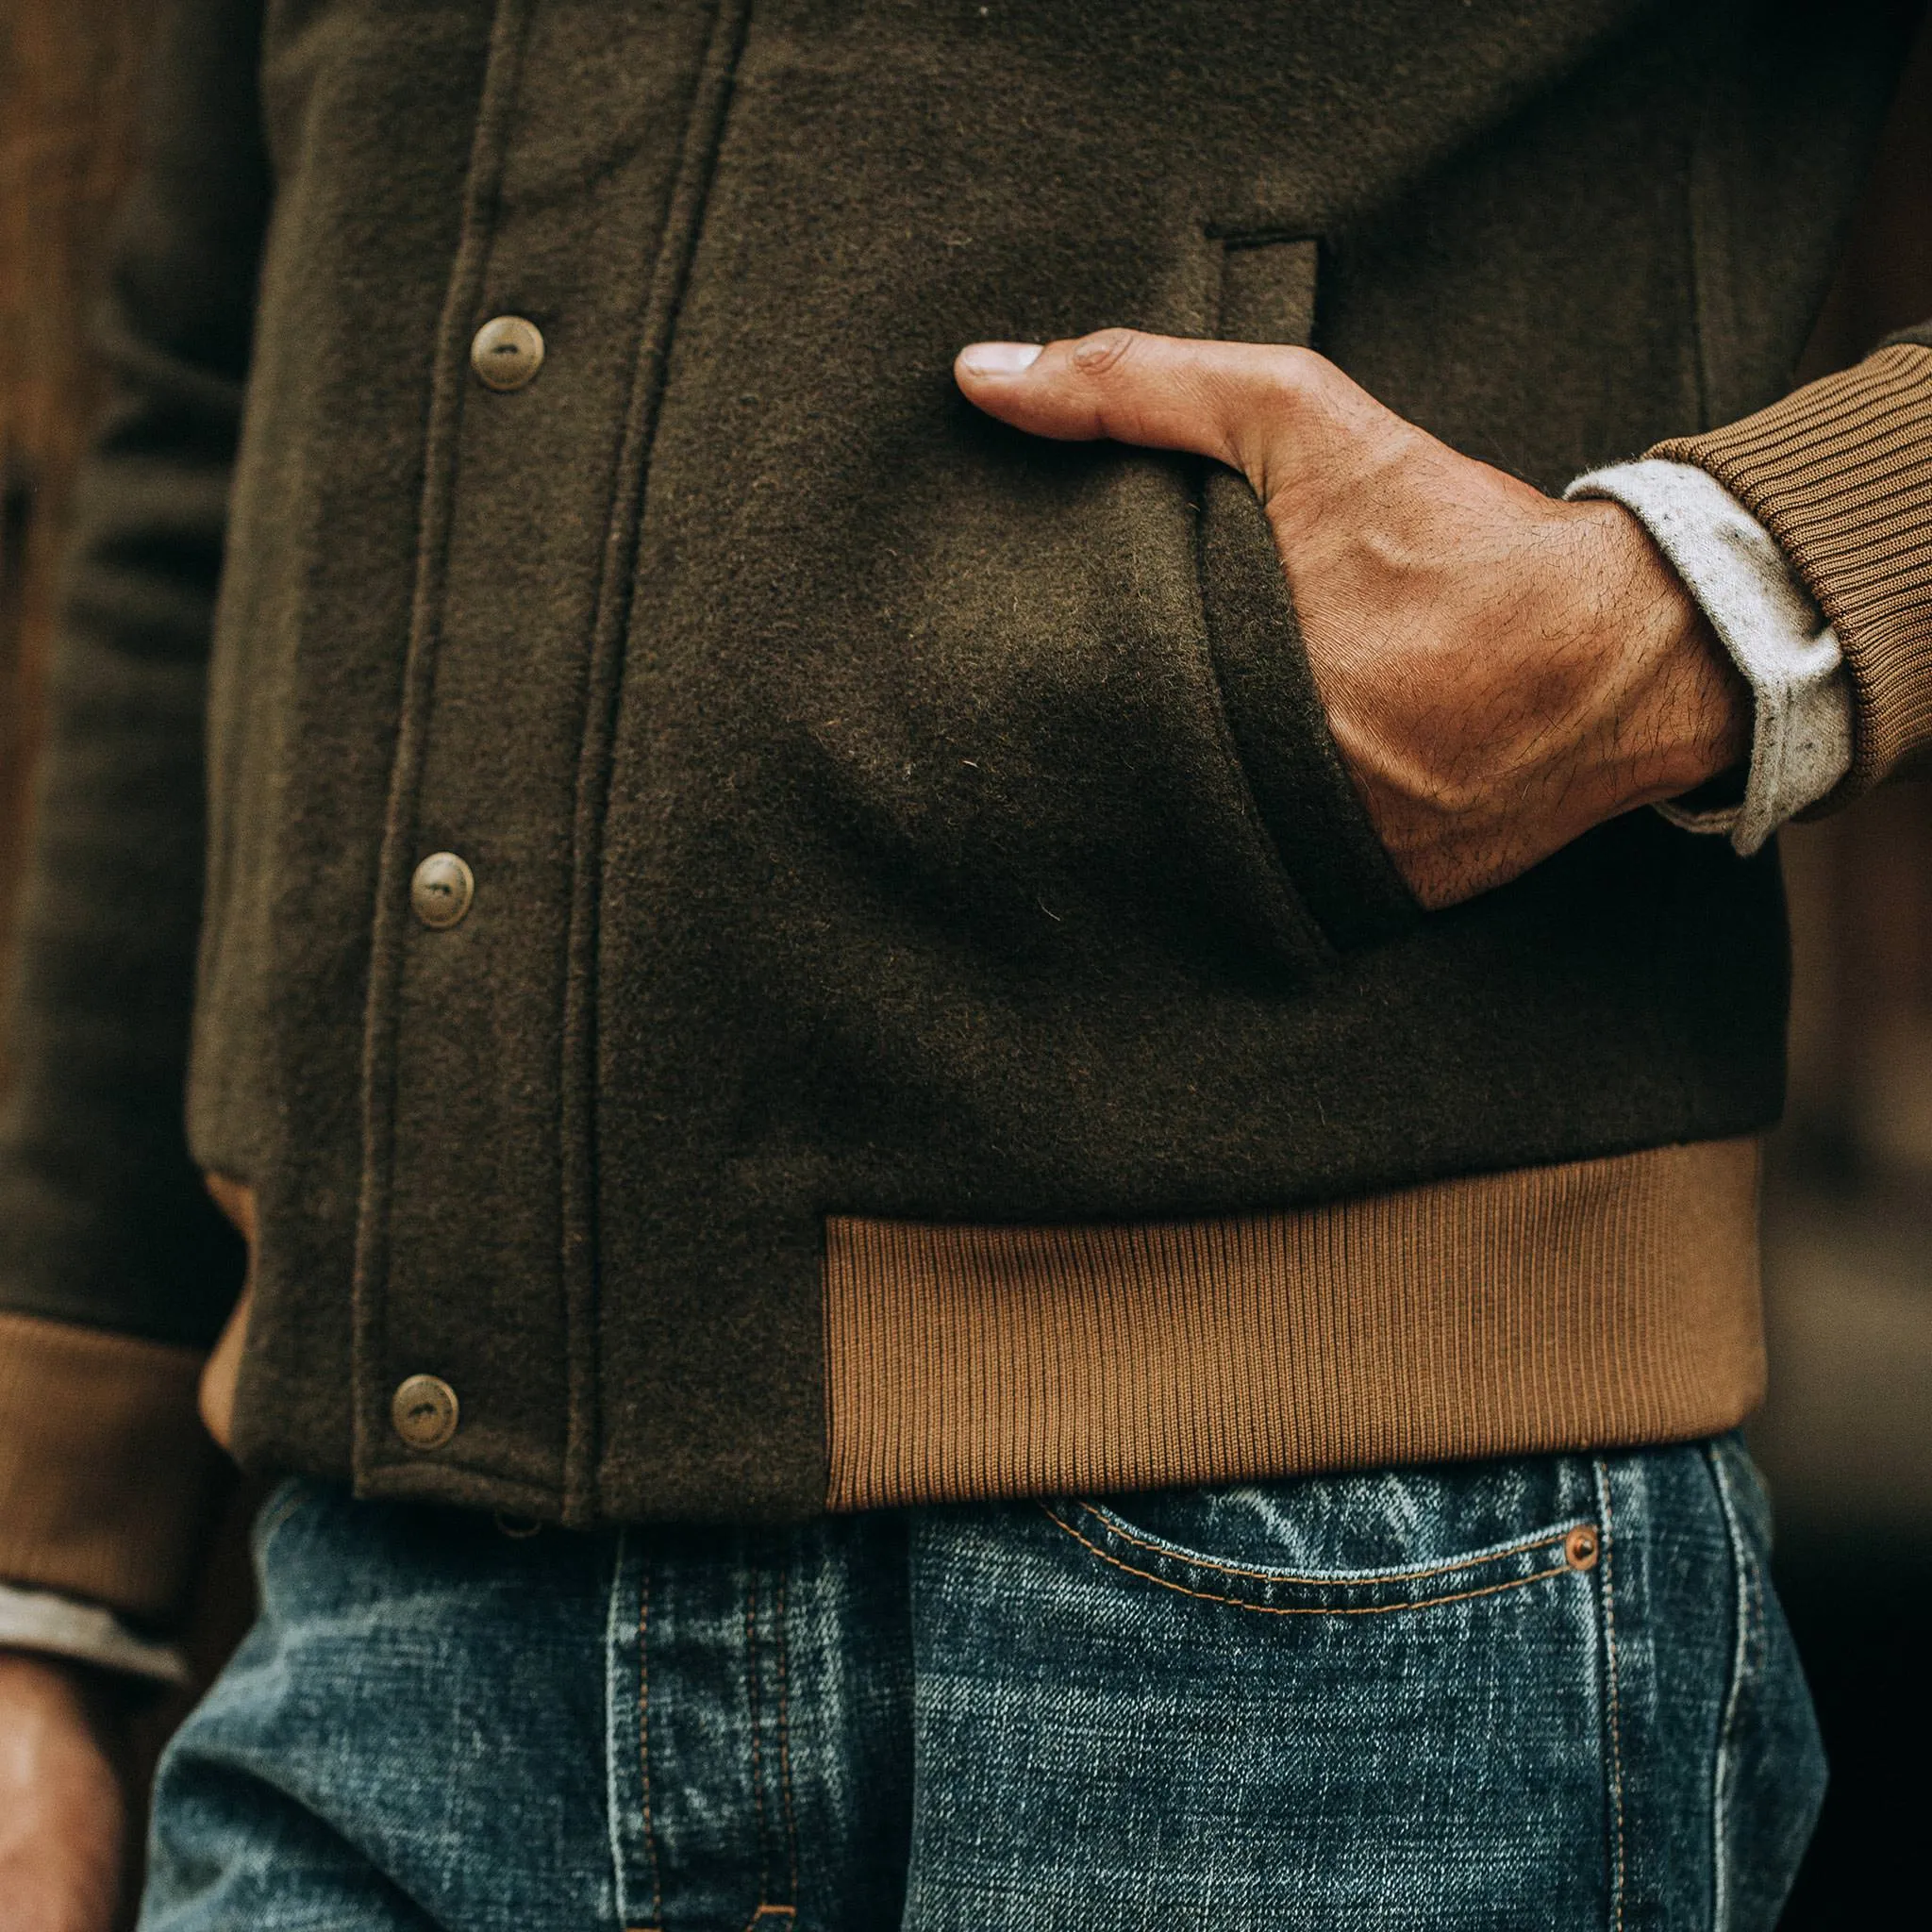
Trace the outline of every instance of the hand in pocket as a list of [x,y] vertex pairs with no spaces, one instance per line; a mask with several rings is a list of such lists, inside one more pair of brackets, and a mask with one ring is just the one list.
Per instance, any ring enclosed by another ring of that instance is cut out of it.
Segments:
[[1446,907],[1505,882],[1608,817],[1685,792],[1741,760],[1749,745],[1749,695],[1687,591],[1636,519],[1615,503],[1563,503],[1454,450],[1384,408],[1322,356],[1301,348],[1183,340],[1113,329],[1046,346],[974,343],[955,363],[960,389],[981,409],[1024,431],[1059,440],[1112,440],[1208,456],[1245,475],[1270,519],[1328,722],[1379,836],[1422,904]]

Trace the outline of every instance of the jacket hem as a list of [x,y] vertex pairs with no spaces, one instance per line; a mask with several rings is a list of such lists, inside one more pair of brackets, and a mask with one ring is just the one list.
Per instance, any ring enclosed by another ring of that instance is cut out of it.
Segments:
[[1693,1438],[1733,1426],[1758,1403],[1764,1376],[1757,1232],[1758,1141],[1743,1137],[1440,1183],[1306,1209],[1159,1224],[1052,1227],[944,1226],[838,1216],[828,1220],[824,1281],[830,1507],[833,1511],[949,1500],[1125,1490]]

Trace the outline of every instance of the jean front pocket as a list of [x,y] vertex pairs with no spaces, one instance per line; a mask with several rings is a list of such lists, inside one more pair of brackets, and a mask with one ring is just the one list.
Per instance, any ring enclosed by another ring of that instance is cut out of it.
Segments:
[[1590,1574],[1601,1560],[1602,1540],[1586,1464],[1574,1458],[1538,1458],[1451,1470],[1373,1474],[1161,1492],[1120,1501],[1069,1500],[1041,1506],[1064,1534],[1116,1572],[1208,1603],[1275,1616],[1359,1616],[1439,1608]]
[[[1613,1824],[1605,1543],[1594,1464],[1571,1457],[1046,1502],[921,1525],[920,1642],[932,1668],[934,1762],[970,1753],[1018,1857],[1060,1875],[1059,1924],[1186,1927],[1376,1925],[1460,1932],[1611,1924]],[[1064,1827],[1069,1812],[1107,1824],[1087,1845]]]
[[1367,1615],[1445,1607],[1594,1569],[1600,1555],[1599,1532],[1587,1521],[1546,1530],[1524,1540],[1438,1562],[1383,1572],[1306,1572],[1226,1563],[1150,1539],[1102,1505],[1076,1503],[1041,1506],[1066,1534],[1118,1570],[1201,1600],[1272,1615]]

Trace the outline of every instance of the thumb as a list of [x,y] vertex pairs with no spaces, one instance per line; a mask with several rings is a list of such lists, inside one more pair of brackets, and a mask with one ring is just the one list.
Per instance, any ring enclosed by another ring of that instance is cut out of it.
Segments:
[[1228,341],[1186,340],[1116,328],[1043,346],[1004,342],[978,342],[962,349],[955,362],[955,377],[966,397],[989,414],[1029,433],[1062,440],[1111,439],[1141,446],[1186,451],[1215,458],[1245,472],[1259,490],[1269,467],[1268,455],[1287,431],[1287,418],[1313,356],[1300,349]]

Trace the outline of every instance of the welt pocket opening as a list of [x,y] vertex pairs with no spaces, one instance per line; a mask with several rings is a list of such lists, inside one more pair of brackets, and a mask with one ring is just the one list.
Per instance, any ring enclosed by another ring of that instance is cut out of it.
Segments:
[[1210,229],[1209,238],[1220,247],[1220,270],[1215,333],[1223,340],[1301,347],[1311,346],[1315,338],[1320,275],[1320,243],[1313,238],[1267,230]]
[[1198,569],[1209,653],[1226,720],[1251,794],[1287,877],[1331,946],[1342,954],[1393,939],[1422,918],[1421,907],[1382,845],[1333,737],[1293,614],[1285,572],[1264,511],[1243,477],[1217,465],[1205,477],[1198,537]]
[[[1381,843],[1335,743],[1294,616],[1286,572],[1265,512],[1242,475],[1211,464],[1203,483],[1197,541],[1197,564],[1210,658],[1236,753],[1284,873],[1330,945],[1342,954],[1393,938],[1421,918],[1421,908]],[[1320,279],[1319,242],[1273,232],[1209,231],[1222,249],[1216,332],[1224,340],[1307,346],[1315,334]]]

